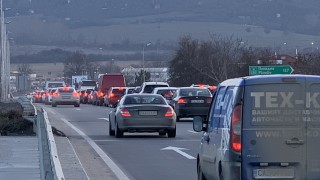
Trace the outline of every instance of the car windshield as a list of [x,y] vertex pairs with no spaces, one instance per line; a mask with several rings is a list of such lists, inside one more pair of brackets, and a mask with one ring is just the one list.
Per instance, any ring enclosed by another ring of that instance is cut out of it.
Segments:
[[125,93],[125,89],[113,89],[112,92],[114,94],[120,95],[124,95]]
[[136,104],[161,104],[165,105],[166,104],[165,100],[161,97],[157,96],[127,96],[125,99],[123,104],[125,105]]
[[180,91],[180,95],[183,96],[211,96],[211,94],[209,90],[207,89],[190,88],[188,89],[181,89]]
[[146,85],[143,92],[146,93],[153,93],[151,92],[155,89],[153,88],[160,87],[169,87],[166,85]]
[[58,92],[69,93],[74,92],[74,89],[72,88],[64,87],[66,88],[61,88],[57,89],[60,91]]

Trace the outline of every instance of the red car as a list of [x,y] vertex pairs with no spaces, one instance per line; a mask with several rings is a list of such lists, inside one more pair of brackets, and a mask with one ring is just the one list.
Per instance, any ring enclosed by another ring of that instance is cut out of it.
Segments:
[[119,102],[122,97],[123,96],[124,96],[126,92],[126,88],[124,87],[114,87],[110,88],[106,95],[104,97],[104,102],[105,106],[113,107]]

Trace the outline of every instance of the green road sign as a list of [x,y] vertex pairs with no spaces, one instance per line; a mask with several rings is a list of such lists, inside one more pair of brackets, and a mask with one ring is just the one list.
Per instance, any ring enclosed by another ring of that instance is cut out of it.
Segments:
[[249,75],[263,75],[280,74],[290,74],[295,70],[289,65],[285,65],[281,66],[249,66]]

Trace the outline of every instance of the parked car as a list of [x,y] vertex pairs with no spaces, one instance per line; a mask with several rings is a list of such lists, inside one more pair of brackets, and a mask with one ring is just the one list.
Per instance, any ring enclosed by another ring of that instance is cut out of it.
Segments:
[[172,108],[167,104],[165,100],[161,95],[151,94],[130,94],[124,96],[119,103],[115,110],[110,112],[109,117],[109,135],[111,136],[122,137],[124,132],[157,132],[161,135],[168,135],[168,137],[173,138],[176,136],[176,116]]
[[197,116],[206,116],[209,110],[209,107],[212,99],[212,95],[208,89],[207,88],[189,87],[182,87],[177,90],[174,94],[171,101],[170,100],[170,105],[173,107],[175,112],[177,116],[177,120],[178,122],[181,118]]
[[141,89],[139,93],[141,94],[144,93],[152,93],[153,89],[157,87],[169,87],[169,84],[165,82],[145,82],[141,85]]
[[319,154],[320,132],[319,114],[320,110],[319,100],[320,80],[320,76],[298,75],[269,75],[265,76],[256,76],[232,79],[226,80],[219,84],[207,118],[195,117],[193,122],[194,130],[199,132],[204,131],[201,142],[197,160],[197,170],[199,179],[315,179],[319,179],[320,175],[319,166],[320,158]]
[[105,106],[112,107],[113,107],[118,104],[118,103],[122,97],[123,96],[124,96],[126,92],[126,88],[124,87],[114,87],[110,88],[106,95],[104,97],[104,102]]
[[53,92],[52,99],[52,107],[57,107],[57,105],[74,105],[74,107],[80,107],[80,96],[79,94],[74,88],[70,87],[60,87],[62,88],[57,88],[55,92]]

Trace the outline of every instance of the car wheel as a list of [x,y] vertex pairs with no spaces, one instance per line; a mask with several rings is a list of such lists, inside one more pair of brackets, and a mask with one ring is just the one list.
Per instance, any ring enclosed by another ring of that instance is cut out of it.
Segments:
[[115,128],[115,136],[118,138],[123,137],[123,131],[120,130],[118,126],[118,124],[116,121]]
[[52,103],[52,107],[57,107],[57,104],[56,103]]
[[169,138],[175,138],[176,136],[176,128],[168,130],[168,132],[167,133]]
[[206,179],[203,174],[202,169],[199,163],[198,162],[197,168],[198,178],[196,179],[201,180],[206,180]]
[[109,136],[115,136],[115,130],[112,130],[111,126],[110,117],[109,120]]
[[77,103],[73,106],[76,107],[80,107],[80,103]]
[[159,136],[163,136],[166,135],[166,132],[161,132],[163,131],[159,132]]

